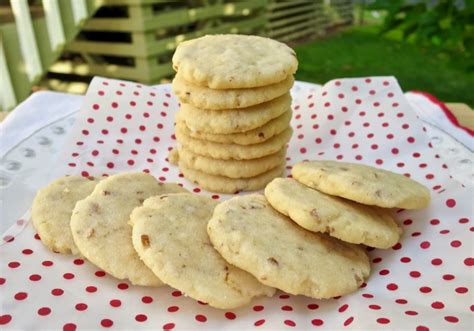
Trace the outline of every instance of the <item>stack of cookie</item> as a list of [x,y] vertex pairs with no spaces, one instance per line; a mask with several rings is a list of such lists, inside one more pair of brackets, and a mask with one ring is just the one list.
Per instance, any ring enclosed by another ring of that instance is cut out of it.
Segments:
[[209,191],[228,193],[261,189],[274,178],[282,174],[285,166],[286,146],[292,135],[290,124],[291,116],[291,97],[289,91],[294,81],[293,75],[298,64],[294,50],[281,43],[264,37],[237,35],[210,35],[204,37],[181,43],[173,56],[173,67],[177,72],[173,85],[173,90],[181,102],[181,106],[176,118],[176,136],[179,146],[175,157],[184,176]]

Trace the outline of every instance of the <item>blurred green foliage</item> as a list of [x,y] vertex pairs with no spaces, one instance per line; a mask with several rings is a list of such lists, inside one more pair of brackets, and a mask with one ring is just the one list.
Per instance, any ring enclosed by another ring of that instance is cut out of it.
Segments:
[[377,24],[372,26],[355,26],[329,37],[295,47],[300,65],[295,77],[300,80],[323,84],[328,81],[335,78],[392,75],[396,77],[404,91],[415,90],[426,91],[447,102],[464,102],[474,107],[474,72],[466,69],[472,65],[472,61],[461,52],[453,52],[431,45],[423,45],[408,43],[395,36],[381,37],[379,33],[380,28]]
[[376,0],[366,8],[373,10],[383,10],[386,14],[381,32],[386,33],[396,30],[401,32],[403,39],[412,41],[423,44],[431,44],[448,49],[466,52],[471,56],[474,52],[474,0],[468,0],[461,1],[452,0],[422,1],[416,2],[404,0]]

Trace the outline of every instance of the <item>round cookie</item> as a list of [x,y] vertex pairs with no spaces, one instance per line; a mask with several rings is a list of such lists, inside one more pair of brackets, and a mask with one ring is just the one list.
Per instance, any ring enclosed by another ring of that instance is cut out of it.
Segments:
[[285,162],[286,151],[286,147],[285,147],[276,153],[260,158],[248,160],[227,160],[215,159],[195,154],[183,147],[179,147],[179,160],[185,167],[194,169],[205,172],[212,175],[223,176],[231,178],[247,178],[257,176],[278,166]]
[[229,159],[240,160],[245,160],[259,158],[275,153],[285,147],[292,135],[292,130],[289,126],[285,131],[259,144],[247,145],[227,144],[223,144],[202,140],[192,138],[183,133],[178,127],[175,133],[178,141],[178,142],[195,154],[206,156],[216,159],[229,160]]
[[430,202],[430,192],[426,187],[415,181],[405,176],[388,171],[360,164],[331,161],[308,161],[297,163],[292,170],[292,176],[301,183],[318,190],[327,194],[341,197],[367,205],[374,205],[385,208],[394,208],[415,209],[424,208],[428,206]]
[[181,112],[178,112],[176,116],[176,128],[192,138],[214,142],[228,144],[249,145],[263,142],[280,133],[286,129],[290,124],[292,116],[291,108],[278,117],[271,120],[262,126],[249,131],[229,134],[215,134],[190,130],[186,125],[184,120],[181,117]]
[[274,84],[297,72],[298,63],[295,52],[288,46],[278,41],[267,38],[255,36],[226,34],[224,35],[207,35],[203,37],[183,42],[178,45],[172,59],[174,70],[180,73],[185,80],[197,85],[205,86],[214,89],[250,88]]
[[322,232],[347,242],[385,249],[390,248],[398,242],[400,235],[399,228],[388,211],[380,208],[363,205],[336,197],[327,195],[304,185],[291,178],[276,178],[265,187],[265,196],[274,209],[287,216],[305,229],[315,232]]
[[234,179],[232,178],[221,176],[211,175],[201,171],[185,167],[180,160],[179,167],[181,172],[183,173],[184,177],[198,185],[207,191],[231,194],[242,191],[252,191],[261,189],[274,178],[282,175],[284,171],[285,165],[284,163],[267,172],[254,177]]
[[173,92],[178,96],[180,102],[191,104],[197,108],[218,110],[223,109],[227,109],[244,108],[269,101],[278,97],[288,92],[294,84],[294,77],[290,75],[280,82],[274,84],[248,89],[235,89],[217,90],[202,86],[195,85],[183,79],[178,71],[172,83]]
[[291,97],[289,93],[262,104],[255,105],[247,108],[237,109],[209,110],[197,108],[189,104],[183,103],[180,108],[180,117],[185,123],[190,130],[215,134],[228,134],[249,131],[261,127],[273,119],[278,117],[290,109],[291,103]]
[[76,204],[71,219],[71,229],[75,243],[82,254],[92,263],[118,279],[129,279],[132,284],[147,286],[159,286],[163,283],[143,264],[133,247],[131,235],[133,230],[129,224],[130,216],[133,209],[141,205],[146,198],[167,193],[187,192],[186,190],[175,184],[164,184],[157,181],[153,176],[143,173],[124,173],[112,176],[101,181],[89,196]]
[[362,247],[346,243],[322,234],[309,232],[300,227],[283,215],[273,209],[262,194],[251,194],[230,199],[220,204],[215,208],[213,216],[208,224],[208,234],[213,245],[220,254],[230,263],[252,274],[263,284],[280,289],[288,293],[296,295],[304,295],[315,298],[329,298],[350,293],[357,290],[370,274],[370,263],[367,255]]
[[57,179],[44,188],[39,190],[33,201],[32,208],[32,222],[40,237],[44,245],[54,252],[58,252],[64,254],[78,254],[79,252],[74,242],[70,227],[71,214],[77,202],[87,197],[94,189],[100,178],[87,178],[80,176],[68,176]]
[[184,193],[179,193],[152,197],[146,200],[142,206],[135,209],[131,215],[131,223],[133,227],[132,237],[134,246],[143,262],[165,283],[181,291],[186,295],[196,300],[208,303],[212,307],[227,309],[239,307],[247,304],[255,297],[264,295],[272,296],[276,290],[260,283],[250,274],[231,265],[225,261],[213,247],[209,239],[206,228],[217,202],[207,197]]

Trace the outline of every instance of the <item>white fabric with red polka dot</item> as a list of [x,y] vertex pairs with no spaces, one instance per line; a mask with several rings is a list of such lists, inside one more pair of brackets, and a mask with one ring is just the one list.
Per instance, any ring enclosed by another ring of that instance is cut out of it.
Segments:
[[[412,211],[397,210],[393,212],[405,231],[401,241],[388,251],[369,249],[373,269],[370,279],[354,294],[328,300],[317,300],[278,292],[274,297],[254,300],[250,306],[228,311],[218,310],[186,297],[179,291],[166,287],[156,289],[133,286],[113,278],[82,259],[53,253],[44,248],[28,220],[29,214],[15,224],[23,231],[2,238],[0,249],[0,328],[5,329],[85,330],[106,328],[125,329],[209,330],[348,329],[401,330],[472,329],[474,306],[472,302],[473,281],[472,224],[472,187],[466,187],[450,178],[447,167],[432,148],[422,123],[411,108],[395,79],[390,76],[357,79],[342,79],[329,82],[320,88],[309,84],[297,84],[293,90],[293,137],[289,145],[287,175],[293,163],[306,159],[329,159],[364,163],[402,173],[421,182],[432,189],[432,204],[426,210]],[[94,78],[62,153],[55,174],[109,175],[121,171],[148,171],[164,182],[177,182],[196,193],[209,195],[214,199],[226,199],[230,196],[205,192],[185,180],[176,167],[167,162],[167,153],[176,143],[174,133],[174,116],[179,104],[167,86],[149,87],[133,83],[99,78]]]

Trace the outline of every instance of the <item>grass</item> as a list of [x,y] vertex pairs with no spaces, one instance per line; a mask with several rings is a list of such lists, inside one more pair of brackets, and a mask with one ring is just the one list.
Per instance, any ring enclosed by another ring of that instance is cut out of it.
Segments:
[[305,45],[296,46],[296,50],[300,64],[296,75],[297,79],[321,84],[334,78],[373,76],[393,75],[397,78],[404,91],[419,90],[427,92],[446,102],[462,102],[474,107],[474,71],[471,63],[472,59],[461,53],[448,53],[436,47],[422,47],[388,37],[384,38],[377,34],[377,28],[373,26],[356,26],[326,39],[318,40]]

